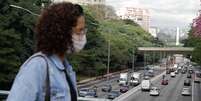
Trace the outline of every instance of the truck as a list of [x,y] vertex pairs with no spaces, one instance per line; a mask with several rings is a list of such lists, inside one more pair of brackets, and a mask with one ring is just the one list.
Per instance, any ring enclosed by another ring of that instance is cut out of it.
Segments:
[[151,81],[149,80],[142,80],[141,87],[142,92],[144,90],[150,90],[151,86]]
[[128,83],[128,73],[120,73],[119,85],[121,86],[122,85],[127,85]]
[[132,72],[134,73],[131,73],[130,80],[129,84],[132,86],[136,86],[140,84],[141,82],[141,73],[136,72]]

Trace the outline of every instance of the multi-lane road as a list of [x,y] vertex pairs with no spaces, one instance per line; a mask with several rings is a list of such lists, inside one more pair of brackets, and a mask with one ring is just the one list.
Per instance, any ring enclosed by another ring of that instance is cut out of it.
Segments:
[[192,96],[183,96],[181,95],[182,89],[184,86],[184,80],[188,78],[187,77],[186,74],[177,74],[175,78],[171,78],[170,75],[168,75],[165,77],[169,80],[169,84],[167,85],[161,85],[161,78],[159,78],[152,82],[154,84],[152,85],[160,88],[160,95],[158,96],[151,96],[150,97],[149,92],[146,92],[139,90],[134,93],[125,100],[128,101],[201,101],[201,85],[198,83],[191,82],[192,84],[192,86],[186,86],[184,87],[189,87],[192,94]]
[[[95,86],[97,87],[97,92],[98,98],[107,98],[108,93],[106,92],[102,92],[101,89],[103,86],[103,85],[108,84],[108,83],[112,85],[112,90],[115,90],[120,91],[120,87],[117,81],[118,79],[119,81],[119,76],[117,76],[107,81],[99,82],[99,83],[88,86],[87,88],[91,88]],[[163,69],[158,69],[160,70],[156,69],[155,71],[155,75],[157,75],[161,73],[163,73],[161,72],[165,70]],[[136,71],[142,73],[145,71],[143,70],[139,70],[141,71]],[[129,86],[129,89],[132,89],[133,87],[134,86]],[[129,76],[129,73],[128,74]]]
[[[188,77],[187,79],[187,72],[186,74],[182,74],[180,73],[175,75],[177,76],[173,78],[169,76],[171,75],[169,74],[167,74],[165,78],[168,79],[168,85],[161,85],[162,75],[155,77],[154,78],[152,81],[152,86],[156,86],[156,87],[160,88],[160,95],[158,96],[150,96],[149,92],[147,91],[141,91],[140,86],[134,87],[130,86],[130,90],[131,88],[132,90],[136,88],[137,90],[125,99],[124,101],[201,101],[201,83],[194,83],[193,80],[193,75],[195,74],[192,74],[192,78],[190,78],[191,82],[191,86],[185,86],[184,85],[184,80],[189,79]],[[99,88],[97,90],[98,98],[107,98],[107,93],[101,91],[101,88],[104,84],[111,83],[113,91],[114,90],[119,90],[120,88],[117,81],[119,78],[118,76],[114,78],[109,80],[108,82],[104,81],[97,84],[95,85]],[[182,90],[185,87],[186,87],[190,88],[191,96],[184,96],[181,94]],[[155,70],[156,74],[157,75],[162,74],[160,73],[166,74],[163,72],[164,70]],[[143,73],[143,70],[139,71],[137,71]],[[117,101],[119,100],[114,100]]]

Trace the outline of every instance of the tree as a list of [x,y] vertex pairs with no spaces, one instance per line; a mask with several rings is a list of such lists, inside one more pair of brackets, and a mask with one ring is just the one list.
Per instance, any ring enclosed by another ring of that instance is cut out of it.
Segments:
[[24,11],[19,9],[13,8],[9,5],[13,4],[16,5],[29,9],[33,10],[33,12],[39,12],[39,7],[35,5],[34,4],[35,0],[28,0],[30,1],[24,0],[1,0],[0,3],[0,21],[1,19],[0,26],[0,65],[1,69],[0,74],[0,89],[9,89],[14,78],[18,70],[20,65],[32,54],[33,54],[33,43],[34,45],[33,39],[33,35],[34,31],[33,30],[36,18],[36,16],[34,16]]
[[100,5],[89,5],[86,7],[89,11],[90,10],[91,13],[94,18],[98,20],[111,19],[116,19],[117,17],[117,16],[113,7],[108,5],[102,5],[98,4]]
[[201,54],[201,46],[200,48],[201,44],[201,38],[198,36],[196,35],[200,35],[198,33],[194,34],[196,33],[193,33],[193,28],[191,28],[188,33],[188,35],[189,37],[185,40],[184,45],[186,47],[194,47],[195,51],[194,49],[194,52],[192,52],[192,61],[196,62],[201,65],[201,58],[200,60]]

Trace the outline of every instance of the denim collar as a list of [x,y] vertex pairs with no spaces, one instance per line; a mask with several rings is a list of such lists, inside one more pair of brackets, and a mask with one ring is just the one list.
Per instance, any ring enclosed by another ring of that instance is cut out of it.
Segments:
[[63,64],[62,62],[58,56],[54,54],[55,55],[50,56],[51,61],[54,63],[59,70],[65,70],[66,68],[67,72],[73,72],[72,66],[71,66],[66,58],[65,57]]
[[[58,56],[54,54],[50,56],[51,63],[52,62],[53,62],[59,70],[64,70],[65,68],[64,64],[62,62]],[[65,64],[65,61],[64,62]],[[67,68],[67,67],[66,66],[66,68]]]

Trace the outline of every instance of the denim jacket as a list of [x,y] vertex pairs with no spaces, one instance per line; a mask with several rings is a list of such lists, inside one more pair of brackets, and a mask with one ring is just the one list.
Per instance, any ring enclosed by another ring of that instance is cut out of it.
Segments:
[[[36,57],[32,58],[30,57],[20,68],[20,69],[15,79],[13,84],[9,95],[7,99],[7,101],[44,101],[45,93],[45,84],[47,69],[46,70],[47,65],[45,60],[41,57]],[[53,55],[49,56],[46,56],[48,61],[49,71],[50,82],[51,94],[51,101],[71,101],[71,97],[69,89],[70,89],[66,80],[65,74],[63,70],[66,68],[67,69],[67,73],[69,73],[71,79],[72,79],[75,89],[76,89],[76,78],[75,73],[72,69],[72,68],[71,64],[70,66],[67,60],[64,61],[64,65],[62,62],[58,57],[57,55]],[[36,53],[32,56],[32,57],[39,54],[40,55],[45,55],[40,52]]]

